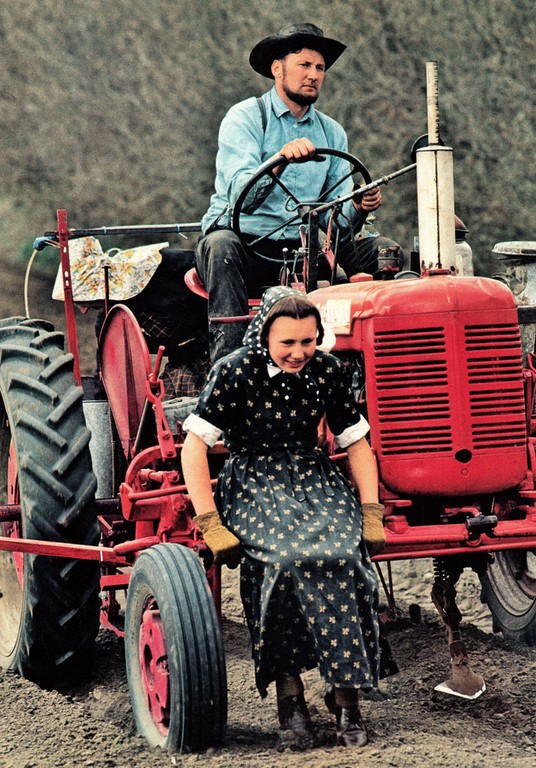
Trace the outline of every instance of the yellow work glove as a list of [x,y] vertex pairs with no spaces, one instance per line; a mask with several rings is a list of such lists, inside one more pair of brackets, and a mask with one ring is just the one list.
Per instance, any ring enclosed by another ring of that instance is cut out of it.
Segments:
[[363,523],[363,538],[366,544],[368,552],[371,557],[383,551],[386,539],[383,524],[383,519],[384,505],[380,503],[361,503]]
[[225,564],[230,568],[235,568],[239,565],[241,557],[241,547],[239,539],[223,525],[217,511],[214,510],[194,517],[193,521],[202,532],[204,541],[212,552],[214,557],[214,561],[219,564]]

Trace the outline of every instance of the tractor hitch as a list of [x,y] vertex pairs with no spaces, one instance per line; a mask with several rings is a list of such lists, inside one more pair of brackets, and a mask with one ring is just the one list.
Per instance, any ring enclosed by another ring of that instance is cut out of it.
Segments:
[[498,523],[498,519],[496,515],[486,515],[480,514],[474,517],[468,517],[465,521],[465,525],[469,535],[469,540],[479,539],[483,535],[491,537]]

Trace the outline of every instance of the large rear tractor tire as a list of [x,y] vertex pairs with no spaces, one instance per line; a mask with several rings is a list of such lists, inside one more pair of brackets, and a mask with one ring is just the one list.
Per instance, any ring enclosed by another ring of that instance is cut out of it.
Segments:
[[[93,502],[96,483],[91,467],[89,448],[90,434],[85,424],[82,407],[82,389],[76,385],[72,367],[72,355],[63,352],[63,336],[45,321],[11,318],[0,321],[0,504],[21,504],[20,520],[0,522],[0,535],[74,544],[97,545],[99,538],[99,529]],[[45,687],[58,687],[72,682],[86,671],[99,627],[99,567],[97,562],[0,551],[0,667],[13,670]]]
[[227,716],[227,689],[224,654],[218,619],[206,578],[198,557],[186,547],[176,544],[160,544],[143,552],[134,565],[127,596],[125,643],[126,666],[133,711],[139,733],[152,745],[171,751],[186,752],[202,751],[223,741]]
[[536,645],[536,551],[510,550],[495,553],[495,560],[488,568],[487,573],[481,579],[483,591],[483,599],[488,605],[492,613],[494,630],[503,634],[508,641],[519,644]]

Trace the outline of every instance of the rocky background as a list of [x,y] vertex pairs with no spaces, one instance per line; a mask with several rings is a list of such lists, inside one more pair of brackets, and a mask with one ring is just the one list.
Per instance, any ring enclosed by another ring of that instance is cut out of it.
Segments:
[[[375,179],[408,164],[412,142],[427,130],[425,62],[438,61],[441,138],[454,149],[456,210],[468,227],[478,273],[489,274],[499,266],[490,254],[496,241],[534,240],[535,189],[532,171],[536,133],[534,94],[536,90],[536,19],[532,0],[328,0],[314,6],[304,0],[116,0],[20,0],[0,6],[0,259],[23,270],[35,236],[55,227],[55,209],[67,208],[72,227],[199,221],[212,191],[217,128],[227,108],[237,100],[265,91],[271,83],[255,74],[248,64],[249,50],[261,38],[294,21],[312,20],[349,47],[327,76],[318,106],[347,127],[350,151],[364,162]],[[399,240],[409,253],[417,231],[415,179],[410,173],[387,186],[378,224],[382,232]],[[57,254],[43,252],[38,263],[44,268]]]

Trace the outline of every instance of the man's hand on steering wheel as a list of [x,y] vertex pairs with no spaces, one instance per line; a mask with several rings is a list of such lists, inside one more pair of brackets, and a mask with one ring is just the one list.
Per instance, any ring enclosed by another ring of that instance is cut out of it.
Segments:
[[[316,154],[316,147],[308,138],[302,137],[293,140],[284,145],[274,157],[275,158],[280,156],[285,158],[289,162],[305,162],[311,160],[318,162],[324,161],[326,157]],[[274,175],[279,176],[283,171],[286,166],[282,164],[273,169]]]

